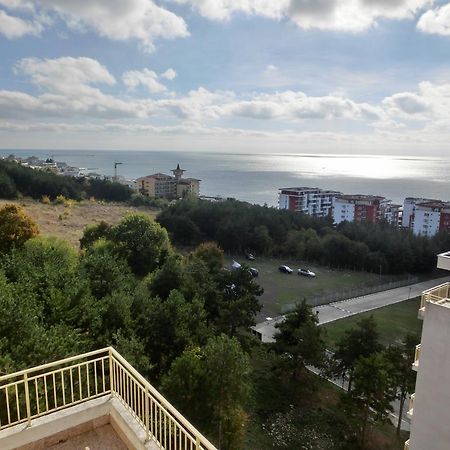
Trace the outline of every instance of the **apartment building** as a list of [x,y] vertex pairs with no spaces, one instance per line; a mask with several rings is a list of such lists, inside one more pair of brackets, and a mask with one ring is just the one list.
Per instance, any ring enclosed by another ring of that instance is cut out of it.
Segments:
[[414,234],[426,236],[430,237],[441,231],[450,232],[450,202],[446,202],[439,200],[407,197],[405,200],[403,209],[402,226],[411,230]]
[[326,217],[332,215],[333,201],[335,196],[341,194],[339,191],[323,190],[318,188],[304,187],[293,187],[289,188],[283,188],[279,189],[279,202],[278,200],[279,209],[285,209],[306,214],[317,217]]
[[[450,408],[450,383],[447,383],[447,377],[450,377],[450,283],[445,283],[423,292],[419,316],[424,321],[423,325],[421,343],[417,346],[413,369],[417,371],[417,375],[415,392],[411,397],[408,414],[411,419],[411,429],[410,438],[405,444],[405,450],[448,450],[450,446],[450,428],[448,424],[448,415]],[[437,268],[450,271],[450,252],[438,255]]]
[[359,195],[338,195],[334,198],[333,219],[336,224],[338,224],[344,221],[353,221],[360,222],[364,221],[374,223],[378,221],[386,216],[390,202],[385,197],[369,195]]
[[158,173],[138,178],[135,183],[135,187],[136,191],[147,197],[154,198],[165,198],[170,199],[181,198],[187,195],[199,196],[201,180],[193,178],[182,178],[185,170],[180,168],[179,163],[176,168],[172,170],[173,176],[167,175],[162,173]]

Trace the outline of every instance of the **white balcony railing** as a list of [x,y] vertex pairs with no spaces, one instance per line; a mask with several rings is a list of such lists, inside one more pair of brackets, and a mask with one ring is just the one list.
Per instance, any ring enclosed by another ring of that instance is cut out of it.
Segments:
[[0,377],[0,431],[21,423],[32,425],[33,419],[106,395],[110,395],[117,398],[146,432],[147,439],[152,439],[160,449],[185,450],[216,450],[212,444],[117,352],[111,347],[83,354]]
[[422,315],[425,310],[426,304],[427,302],[431,302],[439,304],[444,302],[449,301],[450,289],[450,283],[447,282],[427,290],[423,291],[421,298],[420,313],[421,311]]
[[421,344],[416,345],[414,361],[412,366],[413,370],[418,370],[420,357],[421,351]]
[[414,409],[415,397],[415,393],[413,393],[410,397],[409,405],[409,409],[407,413],[407,414],[410,419],[413,415]]

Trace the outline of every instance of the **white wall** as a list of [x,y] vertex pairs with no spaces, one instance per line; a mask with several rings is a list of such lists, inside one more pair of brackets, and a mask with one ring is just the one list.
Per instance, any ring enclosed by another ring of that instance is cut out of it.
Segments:
[[343,221],[347,221],[351,222],[354,220],[355,212],[355,205],[352,203],[343,202],[336,198],[334,202],[333,219],[334,223],[338,224]]

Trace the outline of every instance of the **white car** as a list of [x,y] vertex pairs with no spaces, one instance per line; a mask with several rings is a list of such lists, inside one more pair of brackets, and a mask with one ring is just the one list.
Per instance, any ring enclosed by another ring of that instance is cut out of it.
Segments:
[[308,269],[300,268],[298,270],[298,275],[300,275],[313,278],[314,276],[315,278],[316,274]]
[[286,265],[282,265],[279,267],[279,271],[283,273],[290,274],[294,271],[288,266]]

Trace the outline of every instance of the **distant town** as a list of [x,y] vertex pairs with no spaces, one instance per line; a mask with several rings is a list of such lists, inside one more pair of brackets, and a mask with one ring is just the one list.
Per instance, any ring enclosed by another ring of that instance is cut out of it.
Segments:
[[[437,199],[410,197],[405,198],[403,204],[396,204],[384,196],[360,194],[345,194],[339,191],[327,190],[315,187],[288,187],[279,189],[278,196],[278,208],[301,213],[317,217],[332,217],[335,225],[344,221],[353,222],[365,221],[375,223],[383,220],[393,225],[411,230],[414,234],[431,237],[440,232],[450,233],[450,202]],[[15,162],[33,169],[47,171],[64,176],[95,178],[106,179],[126,185],[141,195],[151,198],[177,199],[189,195],[212,201],[222,201],[229,198],[219,197],[200,196],[200,179],[183,177],[185,170],[178,164],[176,168],[171,170],[173,175],[157,173],[140,177],[135,180],[126,178],[117,174],[117,167],[123,163],[114,162],[114,176],[108,176],[95,172],[94,169],[76,167],[48,158],[44,160],[34,156],[21,158],[12,154],[1,159]]]

